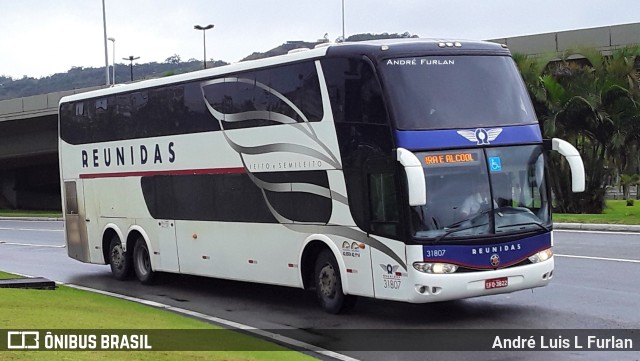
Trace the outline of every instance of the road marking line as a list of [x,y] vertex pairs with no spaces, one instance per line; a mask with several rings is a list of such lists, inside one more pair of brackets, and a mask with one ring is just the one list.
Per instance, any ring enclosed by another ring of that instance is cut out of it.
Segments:
[[554,256],[561,257],[571,258],[586,259],[596,260],[613,261],[621,262],[634,263],[640,263],[640,260],[625,259],[613,258],[598,257],[588,256],[568,255],[558,254],[554,254]]
[[23,228],[18,228],[4,227],[0,227],[0,230],[20,231],[32,231],[51,232],[61,232],[65,230],[63,229],[43,229]]
[[115,293],[72,284],[67,284],[59,282],[60,284],[77,289],[101,294],[147,305],[152,307],[164,309],[216,323],[221,324],[228,327],[235,328],[254,334],[263,338],[275,341],[275,343],[286,344],[313,352],[342,361],[358,361],[360,360],[332,351],[328,350],[297,340],[274,333],[268,332],[257,328],[232,321],[177,307],[172,306],[157,302],[119,294]]
[[65,245],[48,245],[38,244],[20,243],[14,242],[0,241],[0,244],[10,245],[25,246],[34,247],[53,248],[64,248],[67,246]]

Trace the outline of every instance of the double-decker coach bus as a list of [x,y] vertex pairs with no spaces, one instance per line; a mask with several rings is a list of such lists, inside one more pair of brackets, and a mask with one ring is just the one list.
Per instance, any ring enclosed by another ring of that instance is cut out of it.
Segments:
[[150,283],[159,271],[313,289],[322,307],[333,314],[353,305],[356,296],[421,303],[503,293],[544,286],[552,279],[554,268],[550,193],[544,153],[555,149],[565,156],[571,167],[574,192],[584,188],[584,169],[576,148],[559,139],[543,142],[534,110],[516,67],[506,46],[485,42],[406,39],[332,45],[286,55],[120,86],[64,97],[59,104],[59,150],[68,255],[82,262],[109,264],[117,280],[134,274],[143,283]]

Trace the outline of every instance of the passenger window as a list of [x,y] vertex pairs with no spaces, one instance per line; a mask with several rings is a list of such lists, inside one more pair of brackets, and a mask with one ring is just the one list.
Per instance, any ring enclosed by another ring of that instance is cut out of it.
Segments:
[[399,211],[397,195],[396,179],[393,173],[373,173],[369,175],[369,193],[370,215],[370,225],[372,233],[394,237],[399,235]]
[[371,66],[365,61],[361,59],[329,59],[322,62],[335,121],[340,122],[374,124],[389,124],[380,85]]

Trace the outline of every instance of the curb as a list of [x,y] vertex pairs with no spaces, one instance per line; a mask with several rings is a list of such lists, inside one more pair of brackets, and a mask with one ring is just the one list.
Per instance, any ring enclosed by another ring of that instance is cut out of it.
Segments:
[[629,232],[640,233],[640,225],[634,225],[612,224],[597,224],[575,223],[553,223],[553,230],[573,230],[596,231],[623,232]]

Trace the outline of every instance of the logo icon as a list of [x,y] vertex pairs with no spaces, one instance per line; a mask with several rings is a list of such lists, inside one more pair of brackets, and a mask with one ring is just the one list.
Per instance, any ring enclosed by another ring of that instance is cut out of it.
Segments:
[[490,170],[492,172],[498,172],[502,171],[501,157],[490,157],[488,158]]
[[474,130],[461,130],[457,131],[457,133],[471,142],[476,142],[477,145],[482,145],[489,144],[493,141],[499,136],[503,129],[501,128],[486,129],[482,128],[478,128]]
[[497,267],[500,263],[500,258],[498,254],[493,254],[490,258],[490,262],[492,266]]
[[8,335],[7,346],[8,349],[39,349],[39,331],[10,331],[6,334]]
[[400,266],[396,265],[393,266],[389,264],[385,265],[386,264],[380,264],[381,268],[385,271],[386,271],[388,275],[396,274],[395,273],[396,271],[399,267]]

